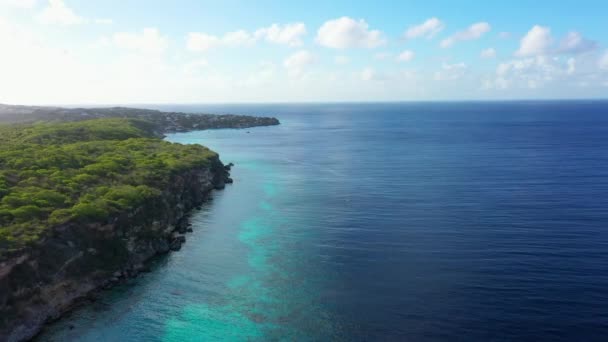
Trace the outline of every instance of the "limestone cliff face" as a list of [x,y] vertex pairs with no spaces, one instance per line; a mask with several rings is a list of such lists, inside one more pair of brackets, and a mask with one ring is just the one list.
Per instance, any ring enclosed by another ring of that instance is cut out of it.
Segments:
[[85,298],[97,290],[111,285],[121,278],[134,276],[144,268],[143,263],[158,254],[178,249],[185,238],[179,232],[185,232],[184,222],[189,212],[206,200],[213,189],[222,189],[225,183],[231,181],[223,164],[216,158],[210,167],[188,170],[174,176],[172,181],[161,197],[150,201],[132,211],[113,218],[110,223],[85,225],[70,223],[52,228],[51,232],[39,245],[0,263],[0,341],[19,341],[31,338],[50,320],[58,318],[79,300]]

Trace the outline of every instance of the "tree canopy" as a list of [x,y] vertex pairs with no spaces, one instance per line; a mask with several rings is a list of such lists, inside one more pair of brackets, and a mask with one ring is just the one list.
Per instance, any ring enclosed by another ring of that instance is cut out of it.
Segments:
[[161,191],[166,188],[173,174],[189,169],[209,165],[216,154],[205,147],[198,145],[184,145],[163,141],[153,132],[153,125],[145,121],[125,119],[98,119],[65,123],[41,123],[22,125],[0,126],[0,257],[4,252],[19,249],[40,239],[48,228],[73,220],[85,223],[106,221],[114,215],[137,207],[147,200],[161,195]]

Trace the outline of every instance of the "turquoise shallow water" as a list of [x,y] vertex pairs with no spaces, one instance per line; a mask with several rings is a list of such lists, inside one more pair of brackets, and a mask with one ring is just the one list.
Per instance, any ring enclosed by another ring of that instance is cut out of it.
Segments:
[[152,273],[106,293],[99,301],[52,326],[40,339],[46,341],[313,341],[323,340],[388,341],[604,341],[608,335],[608,143],[608,101],[569,101],[563,102],[419,103],[168,106],[161,109],[278,116],[283,125],[245,130],[220,130],[170,135],[169,141],[204,144],[219,152],[224,163],[234,162],[234,184],[214,194],[214,199],[192,217],[194,229],[183,249],[157,261]]
[[[106,293],[99,302],[75,312],[69,317],[52,326],[41,336],[39,340],[60,341],[70,340],[89,341],[189,341],[212,340],[232,341],[277,339],[282,340],[313,340],[329,336],[339,337],[337,326],[319,295],[323,282],[330,280],[311,273],[321,272],[310,265],[321,261],[311,257],[317,235],[308,228],[316,215],[303,203],[315,203],[314,192],[304,186],[302,176],[287,169],[280,156],[276,160],[260,151],[244,147],[241,142],[233,145],[233,139],[263,136],[265,131],[289,128],[252,128],[249,133],[233,130],[198,132],[170,135],[167,140],[183,143],[200,143],[222,152],[222,160],[236,163],[232,173],[235,183],[222,191],[214,192],[213,200],[192,216],[194,233],[190,234],[183,249],[155,262],[152,273]],[[301,203],[293,206],[296,199]]]

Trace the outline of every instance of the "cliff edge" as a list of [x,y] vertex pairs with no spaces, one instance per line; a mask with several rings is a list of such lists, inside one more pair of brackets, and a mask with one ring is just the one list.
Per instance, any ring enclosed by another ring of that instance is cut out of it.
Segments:
[[188,213],[203,203],[214,189],[221,189],[230,182],[229,167],[224,166],[216,153],[202,146],[169,143],[158,138],[150,122],[122,119],[100,119],[80,122],[28,124],[0,128],[0,341],[19,341],[29,339],[36,335],[46,322],[54,320],[84,298],[123,279],[134,276],[145,269],[144,263],[156,255],[179,249],[184,241]]

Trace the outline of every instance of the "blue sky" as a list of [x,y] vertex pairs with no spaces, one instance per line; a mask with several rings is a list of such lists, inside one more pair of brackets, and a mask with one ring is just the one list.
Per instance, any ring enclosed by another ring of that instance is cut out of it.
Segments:
[[574,98],[605,98],[608,91],[608,25],[605,20],[608,7],[607,1],[405,1],[395,2],[313,1],[288,3],[284,1],[184,1],[0,0],[0,102],[31,104],[201,103],[210,102],[366,101],[472,100]]

